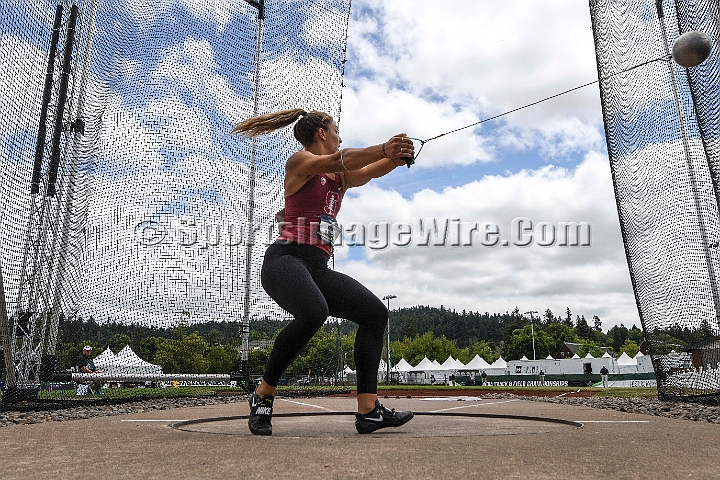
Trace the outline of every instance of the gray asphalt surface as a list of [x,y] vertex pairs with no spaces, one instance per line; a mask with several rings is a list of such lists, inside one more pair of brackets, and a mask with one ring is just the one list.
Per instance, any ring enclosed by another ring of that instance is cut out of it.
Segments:
[[[452,397],[443,399],[403,398],[381,399],[387,407],[423,413],[485,414],[481,417],[426,415],[419,414],[403,427],[362,435],[355,433],[352,415],[336,415],[356,409],[353,398],[276,399],[275,413],[325,412],[330,415],[275,418],[273,437],[254,437],[247,431],[246,420],[227,418],[250,413],[246,403],[230,404],[159,411],[150,413],[6,427],[0,430],[0,476],[4,479],[49,478],[117,479],[134,478],[395,478],[429,479],[434,478],[720,478],[720,425],[613,411],[513,399],[485,399]],[[582,423],[582,427],[527,418],[491,418],[492,414],[559,419]],[[178,425],[181,421],[211,418],[215,421]]]

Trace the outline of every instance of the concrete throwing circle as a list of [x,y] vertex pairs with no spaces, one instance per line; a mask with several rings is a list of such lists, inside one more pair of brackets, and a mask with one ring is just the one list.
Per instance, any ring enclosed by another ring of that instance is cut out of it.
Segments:
[[[416,417],[402,427],[382,429],[367,435],[400,435],[413,438],[428,437],[458,437],[558,433],[569,428],[582,428],[582,423],[562,419],[516,415],[436,412],[414,412]],[[312,438],[357,436],[354,425],[354,412],[310,412],[306,413],[273,414],[273,437],[305,437]],[[247,422],[248,415],[189,420],[172,424],[172,428],[188,432],[225,435],[252,436],[248,429]]]

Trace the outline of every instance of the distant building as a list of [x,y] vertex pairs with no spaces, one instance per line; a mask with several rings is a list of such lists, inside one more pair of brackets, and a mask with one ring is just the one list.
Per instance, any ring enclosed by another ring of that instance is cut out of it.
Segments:
[[[556,359],[567,359],[571,358],[576,355],[582,344],[568,342],[564,342],[563,346],[560,349],[553,357]],[[598,347],[604,354],[608,351],[608,347]]]
[[248,343],[248,347],[249,351],[262,350],[271,349],[274,344],[274,340],[250,340]]

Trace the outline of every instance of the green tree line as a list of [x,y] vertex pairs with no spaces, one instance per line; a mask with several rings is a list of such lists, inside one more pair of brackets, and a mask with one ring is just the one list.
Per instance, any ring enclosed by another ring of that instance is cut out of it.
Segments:
[[[444,307],[417,306],[390,311],[390,342],[391,361],[396,364],[402,357],[415,366],[424,357],[440,361],[452,356],[466,363],[477,354],[490,364],[500,356],[508,360],[533,357],[533,336],[536,358],[544,358],[559,351],[564,342],[581,343],[579,355],[602,356],[601,346],[616,354],[625,352],[634,357],[643,341],[642,331],[634,325],[630,329],[620,324],[603,333],[600,319],[595,315],[589,323],[581,314],[573,316],[569,307],[561,317],[548,309],[541,316],[522,315],[519,310],[498,314],[449,310]],[[92,345],[95,356],[108,347],[116,353],[127,344],[143,359],[160,365],[165,373],[228,373],[239,368],[240,322],[215,322],[165,328],[115,322],[98,322],[93,319],[61,319],[58,351],[58,364],[61,369],[72,366],[84,345]],[[329,322],[310,342],[286,372],[290,375],[313,375],[328,376],[347,365],[354,369],[353,348],[356,326],[349,321]],[[272,340],[288,322],[264,318],[251,322],[250,340]],[[251,349],[248,360],[250,371],[255,374],[261,373],[269,353],[268,349]],[[670,331],[677,337],[690,336],[680,331]]]

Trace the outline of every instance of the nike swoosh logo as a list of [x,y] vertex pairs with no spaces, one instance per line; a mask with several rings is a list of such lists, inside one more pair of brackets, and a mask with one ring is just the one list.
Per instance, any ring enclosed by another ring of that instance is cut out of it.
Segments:
[[365,420],[368,420],[376,422],[381,422],[385,419],[384,418],[381,414],[379,418],[366,417]]

